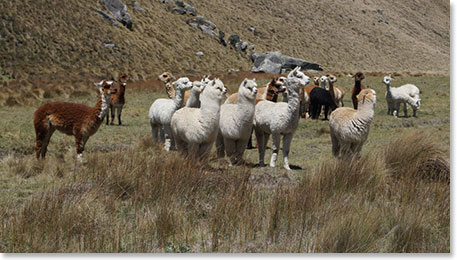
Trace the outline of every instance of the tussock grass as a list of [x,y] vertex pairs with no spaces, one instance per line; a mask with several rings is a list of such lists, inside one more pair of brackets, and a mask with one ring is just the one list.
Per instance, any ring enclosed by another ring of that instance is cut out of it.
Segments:
[[[38,165],[32,156],[16,159],[6,158],[2,161],[17,178],[24,180],[49,176],[53,179],[59,179],[40,191],[36,191],[18,206],[12,207],[2,202],[3,215],[0,232],[1,252],[449,252],[449,219],[449,182],[440,180],[431,182],[420,175],[406,173],[402,179],[395,176],[417,167],[416,161],[402,160],[406,168],[393,168],[394,163],[389,153],[394,144],[410,144],[412,134],[421,140],[423,146],[435,146],[434,141],[417,133],[402,135],[388,147],[349,161],[333,159],[323,160],[315,172],[300,179],[267,186],[258,183],[246,167],[227,168],[211,160],[205,163],[189,160],[175,152],[165,152],[146,137],[138,139],[136,143],[120,151],[89,153],[86,164],[78,165],[66,164],[60,179],[55,176],[57,160],[52,157]],[[416,149],[398,148],[404,158],[416,158]],[[19,174],[24,169],[31,176]],[[433,150],[426,155],[434,155]]]

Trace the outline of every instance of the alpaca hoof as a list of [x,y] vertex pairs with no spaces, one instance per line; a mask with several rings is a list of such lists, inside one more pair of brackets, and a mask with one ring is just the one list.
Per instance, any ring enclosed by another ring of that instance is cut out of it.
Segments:
[[291,171],[291,167],[290,169],[289,165],[284,165],[284,168],[287,170]]

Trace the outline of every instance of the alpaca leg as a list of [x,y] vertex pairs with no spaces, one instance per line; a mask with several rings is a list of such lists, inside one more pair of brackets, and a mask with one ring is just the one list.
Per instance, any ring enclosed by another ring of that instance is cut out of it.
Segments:
[[248,140],[244,139],[241,139],[236,142],[236,159],[238,164],[243,163],[243,156],[245,151],[247,147]]
[[201,144],[200,144],[198,153],[200,161],[208,157],[210,153],[211,149],[211,147],[212,143],[203,143]]
[[44,159],[46,155],[47,151],[47,147],[49,143],[50,139],[55,129],[51,127],[47,129],[45,128],[40,129],[39,133],[37,134],[36,141],[36,158],[39,159],[41,158]]
[[118,121],[118,125],[122,125],[121,120],[122,107],[118,107],[117,112]]
[[289,165],[289,161],[288,154],[289,156],[290,147],[293,135],[292,134],[288,134],[283,137],[283,152],[284,168],[287,170],[291,170]]
[[[114,125],[115,111],[116,108],[114,106],[110,105],[111,119],[110,125]],[[108,115],[107,116],[108,118]]]
[[152,137],[154,141],[158,142],[158,137],[159,127],[157,125],[151,124],[152,133]]
[[249,137],[248,143],[247,145],[247,149],[254,149],[255,147],[254,145],[253,147],[252,139],[252,135],[254,131],[254,128],[252,128],[251,133]]
[[338,139],[336,137],[332,132],[331,134],[332,148],[332,152],[333,156],[338,157],[339,155],[340,149],[340,145]]
[[174,144],[172,136],[172,132],[170,126],[168,125],[164,125],[163,127],[165,140],[164,147],[166,151],[171,151],[169,150],[174,149]]
[[235,140],[224,138],[225,148],[226,153],[228,158],[229,158],[230,165],[232,166],[236,164],[236,144]]
[[407,115],[407,103],[406,102],[402,104],[404,104],[404,113],[405,117],[409,117]]
[[264,167],[265,165],[264,160],[265,150],[266,144],[264,140],[265,136],[263,131],[259,129],[255,129],[255,133],[257,141],[258,146],[259,160],[259,165],[260,167]]
[[199,144],[190,143],[188,144],[187,145],[187,156],[190,158],[196,158],[199,154]]
[[177,150],[182,153],[185,154],[186,150],[186,145],[187,145],[179,136],[173,135],[175,141],[176,147]]
[[75,140],[76,146],[77,158],[79,162],[82,162],[82,152],[83,154],[85,144],[87,140],[88,139],[83,137],[83,136],[79,134],[75,134]]
[[[109,112],[106,116],[106,125],[109,125]],[[108,112],[112,109],[111,105],[109,105]]]
[[324,120],[328,120],[327,117],[328,119],[329,110],[329,106],[325,105],[324,108]]
[[162,126],[160,126],[160,135],[159,133],[160,137],[160,142],[163,142],[161,143],[165,142],[165,136],[164,127]]
[[416,114],[417,109],[413,107],[412,110],[413,108],[413,117],[417,117]]
[[219,130],[216,140],[216,150],[217,156],[220,160],[221,159],[225,157],[225,148],[224,139],[221,132]]
[[272,145],[272,149],[273,151],[272,156],[270,162],[270,167],[275,167],[275,165],[277,158],[280,147],[280,139],[281,135],[279,134],[272,134],[273,141]]

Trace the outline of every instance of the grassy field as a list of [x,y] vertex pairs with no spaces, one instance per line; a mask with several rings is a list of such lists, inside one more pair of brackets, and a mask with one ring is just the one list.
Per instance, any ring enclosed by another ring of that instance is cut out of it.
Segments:
[[[302,119],[294,136],[289,162],[296,167],[290,172],[282,169],[282,156],[280,152],[276,169],[253,167],[258,161],[258,150],[247,150],[245,156],[250,165],[231,168],[212,157],[208,162],[191,162],[174,152],[168,153],[152,142],[147,117],[149,106],[157,97],[165,97],[165,92],[146,84],[134,83],[127,90],[127,104],[123,112],[123,126],[103,126],[86,144],[85,164],[76,164],[73,138],[56,132],[51,139],[47,160],[38,163],[34,157],[33,111],[45,100],[26,105],[0,108],[0,186],[3,191],[0,197],[0,252],[450,252],[450,197],[449,174],[450,142],[450,85],[448,76],[397,76],[393,86],[411,82],[421,89],[421,107],[417,117],[399,118],[388,116],[384,95],[385,87],[380,76],[367,76],[363,83],[376,90],[378,99],[369,137],[358,161],[339,161],[332,158],[328,121]],[[336,85],[346,90],[345,105],[351,107],[350,92],[353,82],[349,77],[340,77]],[[59,97],[51,100],[63,100],[94,105],[96,97],[92,95]],[[235,91],[242,78],[224,81],[229,89]],[[265,158],[268,162],[272,150],[267,150]],[[267,81],[260,78],[259,83],[263,84]]]

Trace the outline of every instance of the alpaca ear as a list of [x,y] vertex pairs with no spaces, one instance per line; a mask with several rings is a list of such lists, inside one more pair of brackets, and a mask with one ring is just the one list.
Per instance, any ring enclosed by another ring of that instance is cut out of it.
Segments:
[[242,86],[245,86],[247,82],[247,78],[245,78],[242,83]]
[[100,87],[101,87],[104,81],[103,79],[102,81],[101,81],[98,83],[94,83],[95,86]]

